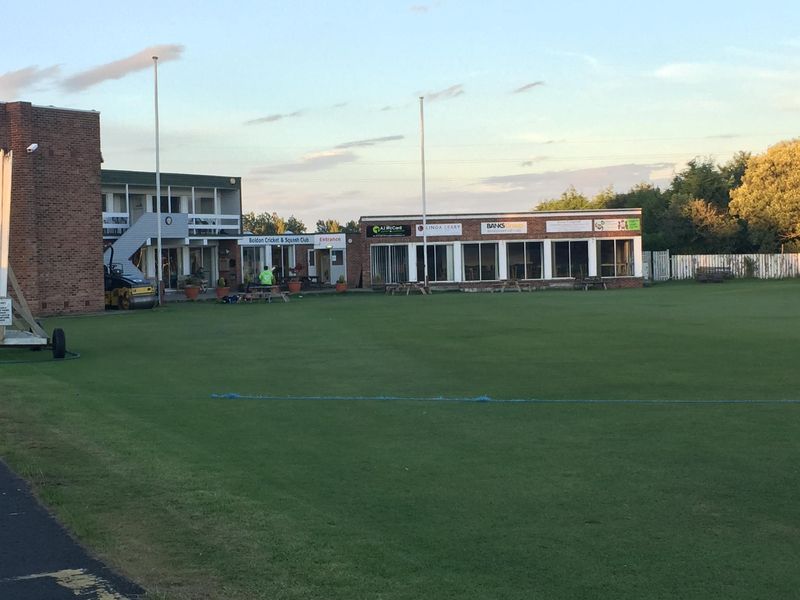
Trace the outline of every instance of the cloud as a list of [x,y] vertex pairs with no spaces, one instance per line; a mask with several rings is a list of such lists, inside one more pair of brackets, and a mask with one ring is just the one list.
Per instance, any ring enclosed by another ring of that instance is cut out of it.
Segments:
[[520,167],[533,167],[534,163],[546,161],[551,157],[548,156],[536,156],[531,158],[520,163]]
[[670,63],[660,67],[652,74],[657,78],[667,80],[685,82],[699,82],[714,74],[716,67],[709,63]]
[[304,110],[298,110],[291,113],[283,114],[273,114],[268,116],[255,119],[247,121],[243,124],[248,125],[252,125],[276,122],[288,118],[298,117],[304,114]]
[[543,81],[534,81],[536,82],[529,83],[521,87],[514,90],[511,94],[517,94],[525,92],[536,87],[544,86],[545,82]]
[[410,6],[409,10],[412,12],[419,14],[423,14],[428,12],[430,11],[430,7],[426,5],[421,5],[417,4],[419,5],[414,5]]
[[436,92],[429,92],[423,96],[430,102],[451,99],[463,95],[465,92],[463,88],[463,84],[457,84]]
[[555,51],[551,54],[572,58],[576,58],[587,64],[587,65],[596,70],[600,67],[600,61],[596,58],[590,55],[584,53],[565,51]]
[[10,71],[0,76],[0,97],[10,100],[19,98],[20,94],[25,90],[45,80],[56,77],[59,73],[60,67],[56,65],[42,69],[37,66],[31,66],[15,71]]
[[358,161],[358,157],[354,152],[335,149],[308,154],[302,157],[298,161],[291,163],[287,163],[270,166],[255,170],[254,173],[261,175],[266,175],[283,173],[310,172],[323,170],[335,167],[341,164]]
[[342,102],[335,104],[330,108],[337,109],[342,108],[348,106],[348,103],[346,102]]
[[643,181],[657,185],[666,185],[671,177],[666,173],[672,173],[674,163],[653,163],[651,164],[627,164],[574,170],[556,171],[492,177],[481,179],[477,191],[485,194],[489,189],[496,193],[523,194],[530,203],[560,196],[570,186],[574,186],[580,192],[591,196],[612,185],[614,189],[626,191]]
[[61,84],[64,89],[70,92],[80,92],[110,79],[119,79],[131,73],[151,68],[153,67],[153,56],[158,56],[161,63],[179,59],[184,51],[184,46],[172,44],[173,45],[158,45],[148,47],[128,57],[93,68],[64,79]]
[[335,146],[336,149],[342,149],[373,146],[377,144],[382,143],[401,140],[406,137],[402,135],[393,135],[389,136],[346,142]]

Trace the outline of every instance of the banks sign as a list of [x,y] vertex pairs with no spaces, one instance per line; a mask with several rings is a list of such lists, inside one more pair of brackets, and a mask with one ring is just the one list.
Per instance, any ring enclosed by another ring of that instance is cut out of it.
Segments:
[[481,234],[527,234],[527,222],[523,221],[519,222],[513,222],[508,221],[504,222],[481,222]]

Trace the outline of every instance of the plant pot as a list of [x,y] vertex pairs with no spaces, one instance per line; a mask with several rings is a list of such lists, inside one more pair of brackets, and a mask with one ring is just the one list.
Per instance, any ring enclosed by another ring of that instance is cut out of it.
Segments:
[[301,288],[301,282],[299,281],[289,281],[288,284],[288,289],[290,293],[296,293],[300,292]]
[[200,291],[200,286],[185,286],[184,291],[186,298],[190,300],[195,300],[198,298]]
[[338,293],[342,293],[346,291],[347,289],[347,283],[341,283],[337,282],[335,285],[336,292]]
[[222,299],[224,297],[229,295],[230,293],[230,287],[216,287],[215,290],[216,296],[218,299]]

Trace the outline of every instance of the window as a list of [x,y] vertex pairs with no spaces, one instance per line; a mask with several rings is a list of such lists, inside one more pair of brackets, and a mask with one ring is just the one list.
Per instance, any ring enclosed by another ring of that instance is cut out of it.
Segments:
[[291,245],[284,245],[275,245],[271,246],[271,256],[275,274],[278,279],[288,278],[290,270],[294,269],[296,263],[295,258],[295,247]]
[[588,241],[561,241],[552,243],[552,256],[553,278],[567,277],[580,278],[588,275]]
[[372,283],[378,285],[390,283],[403,283],[408,281],[408,246],[404,245],[371,245],[371,277]]
[[543,276],[543,242],[509,242],[506,246],[507,247],[508,279],[541,279]]
[[[453,244],[427,244],[428,264],[428,277],[429,281],[452,281],[454,272],[453,263]],[[425,278],[424,245],[418,245],[416,248],[417,262],[417,280],[423,282]]]
[[340,266],[344,265],[344,250],[331,250],[331,266]]
[[599,249],[600,275],[606,277],[613,277],[632,276],[634,272],[633,249],[633,239],[609,239],[609,240],[598,240]]
[[462,245],[464,277],[464,281],[477,281],[496,280],[498,277],[498,243],[468,243]]

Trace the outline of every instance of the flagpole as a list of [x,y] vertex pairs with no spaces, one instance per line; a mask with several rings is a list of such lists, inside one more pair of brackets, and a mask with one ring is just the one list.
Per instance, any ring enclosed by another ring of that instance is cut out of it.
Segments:
[[155,148],[156,170],[156,197],[155,201],[157,216],[157,255],[156,259],[157,265],[157,284],[158,304],[160,307],[163,290],[162,240],[161,221],[161,205],[160,201],[161,195],[160,168],[159,127],[158,79],[158,56],[153,56],[154,66],[154,81],[155,87],[154,91],[155,111]]
[[425,166],[425,144],[424,121],[424,96],[419,96],[420,106],[421,149],[421,169],[422,183],[421,187],[422,193],[422,214],[423,236],[423,245],[424,251],[423,255],[424,265],[424,285],[427,290],[429,283],[427,243],[426,185]]

